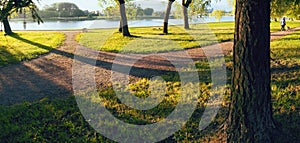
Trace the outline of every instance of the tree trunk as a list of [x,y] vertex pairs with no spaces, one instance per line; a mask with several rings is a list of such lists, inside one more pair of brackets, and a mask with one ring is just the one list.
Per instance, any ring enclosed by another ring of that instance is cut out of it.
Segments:
[[8,17],[6,17],[2,20],[3,24],[5,33],[8,34],[8,35],[13,33],[10,26],[8,19]]
[[183,10],[184,20],[184,27],[185,29],[189,29],[189,24],[188,13],[187,9],[189,9],[185,6],[182,6]]
[[188,8],[192,1],[193,0],[182,0],[182,5],[184,20],[184,27],[185,29],[189,29],[189,21],[188,12]]
[[122,19],[120,19],[119,30],[117,31],[122,32]]
[[130,32],[129,31],[127,20],[125,8],[125,1],[123,0],[119,0],[120,5],[119,9],[120,8],[121,21],[123,22],[121,22],[122,26],[122,30],[123,36],[131,36]]
[[271,78],[270,71],[270,0],[237,0],[236,6],[235,21],[234,51],[233,58],[234,63],[232,79],[231,94],[231,101],[227,126],[227,142],[244,142],[267,143],[272,142],[272,133],[275,129],[275,127],[272,116],[271,96],[270,79]]
[[169,0],[166,11],[164,19],[163,32],[164,34],[168,34],[168,23],[169,17],[171,10],[172,5],[174,1],[175,0]]

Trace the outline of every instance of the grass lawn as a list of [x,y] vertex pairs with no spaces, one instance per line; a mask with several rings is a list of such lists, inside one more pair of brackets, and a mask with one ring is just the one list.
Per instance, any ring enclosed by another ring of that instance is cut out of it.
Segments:
[[87,46],[93,49],[112,52],[133,53],[154,53],[170,51],[180,50],[213,44],[218,42],[229,41],[233,39],[233,23],[229,23],[222,27],[217,27],[221,24],[216,24],[217,26],[212,25],[214,28],[209,27],[210,25],[200,24],[195,25],[191,25],[191,30],[186,30],[181,27],[183,26],[169,26],[169,35],[162,35],[162,27],[130,28],[131,34],[137,37],[124,37],[114,29],[96,30],[85,33],[78,35],[77,39],[81,45]]
[[[89,47],[93,49],[111,52],[132,53],[156,53],[161,52],[181,50],[191,48],[199,47],[209,45],[220,42],[229,41],[233,40],[234,36],[234,22],[223,22],[219,23],[198,24],[192,25],[190,30],[186,30],[181,27],[183,26],[169,26],[169,33],[171,34],[165,35],[162,34],[162,27],[129,28],[132,35],[137,37],[123,37],[121,33],[116,32],[116,29],[94,30],[90,31],[87,33],[82,33],[77,36],[79,43],[85,46]],[[272,32],[280,30],[280,22],[271,22],[271,30]],[[300,22],[295,22],[289,21],[288,24],[291,28],[300,26]]]
[[272,51],[271,56],[273,60],[271,61],[272,65],[272,96],[273,100],[274,116],[276,120],[280,123],[282,128],[285,132],[296,136],[299,141],[288,141],[291,142],[299,142],[300,124],[300,64],[300,31],[298,31],[293,34],[284,37],[284,38],[271,42]]
[[[89,124],[85,121],[78,108],[74,96],[66,99],[43,99],[34,103],[27,103],[6,107],[0,106],[0,140],[4,142],[113,142],[104,137],[89,126]],[[295,136],[299,143],[300,121],[299,109],[300,105],[300,62],[299,58],[300,44],[300,32],[296,32],[281,39],[271,42],[272,58],[272,97],[274,117],[278,123],[278,127],[282,129],[287,134]],[[150,124],[161,120],[172,112],[177,103],[180,91],[178,82],[168,82],[167,87],[167,94],[166,99],[158,106],[148,111],[139,111],[125,106],[118,101],[113,90],[109,88],[100,90],[99,95],[105,103],[107,109],[109,109],[114,116],[126,122],[137,124]],[[199,120],[203,112],[204,106],[209,94],[210,83],[203,83],[199,86],[201,87],[199,102],[196,110],[186,125],[172,136],[164,140],[167,142],[209,142],[208,137],[212,137],[217,136],[214,131],[225,119],[226,115],[228,97],[230,92],[228,88],[226,91],[226,97],[223,106],[214,122],[203,132],[198,131]],[[128,86],[128,90],[140,97],[144,97],[149,95],[148,86],[148,81],[144,79]],[[199,72],[203,69],[207,69],[207,63],[198,60],[197,65]],[[290,138],[285,137],[276,141],[280,142],[298,142]],[[227,56],[227,65],[231,66],[231,57]]]
[[16,63],[22,61],[27,60],[38,57],[39,55],[44,54],[48,52],[52,49],[57,47],[62,44],[65,38],[64,34],[59,32],[18,32],[14,34],[9,36],[5,36],[2,34],[0,34],[0,66],[2,66],[11,63]]

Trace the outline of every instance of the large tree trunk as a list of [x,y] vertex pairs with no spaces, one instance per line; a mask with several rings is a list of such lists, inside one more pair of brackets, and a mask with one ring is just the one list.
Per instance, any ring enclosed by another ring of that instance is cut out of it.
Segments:
[[169,17],[171,10],[172,5],[175,0],[169,0],[166,11],[164,19],[163,32],[164,34],[168,34],[168,23]]
[[125,8],[125,1],[123,0],[119,0],[120,5],[119,9],[120,7],[121,22],[122,26],[122,30],[123,36],[131,36],[130,32],[129,31],[127,19]]
[[8,17],[6,17],[2,20],[3,24],[5,33],[8,34],[8,35],[13,33],[10,26],[8,19]]
[[244,142],[267,143],[272,142],[272,133],[275,129],[275,127],[272,116],[270,77],[270,0],[237,0],[236,6],[235,21],[234,51],[233,58],[234,63],[232,79],[231,96],[231,101],[227,126],[227,142]]
[[189,21],[188,12],[188,8],[190,4],[192,1],[193,0],[189,0],[185,1],[187,0],[182,0],[182,5],[184,20],[184,27],[185,29],[189,29]]

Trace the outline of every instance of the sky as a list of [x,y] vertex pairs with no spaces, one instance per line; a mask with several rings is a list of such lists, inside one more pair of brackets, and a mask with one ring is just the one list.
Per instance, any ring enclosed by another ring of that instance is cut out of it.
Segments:
[[[36,4],[41,8],[45,6],[46,5],[50,5],[57,2],[68,2],[75,3],[80,9],[85,10],[93,11],[97,10],[101,10],[101,8],[98,3],[98,0],[41,0],[39,1],[41,2]],[[153,8],[157,11],[162,11],[166,8],[165,7],[162,2],[164,1],[167,2],[167,0],[135,0],[136,3],[141,5],[142,8],[146,8],[148,7]],[[229,6],[227,0],[223,0],[216,2],[218,0],[212,0],[211,7],[215,9],[219,9],[227,11],[231,11],[232,7],[231,9],[232,6]],[[179,0],[178,0],[179,2],[181,1]]]

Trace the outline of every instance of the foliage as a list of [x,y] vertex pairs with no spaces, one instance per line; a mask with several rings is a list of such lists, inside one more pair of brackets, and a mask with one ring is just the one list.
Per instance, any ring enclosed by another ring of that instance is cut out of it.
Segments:
[[271,0],[271,17],[274,18],[279,18],[285,16],[290,16],[290,18],[300,18],[298,17],[300,14],[300,9],[299,11],[300,1],[298,0]]
[[118,7],[113,6],[109,6],[105,8],[104,11],[105,16],[109,18],[117,16],[119,16],[119,12],[117,8]]
[[127,15],[129,19],[135,19],[139,16],[142,16],[143,14],[143,9],[139,6],[137,5],[133,2],[128,2],[125,4],[126,8],[126,15]]
[[12,32],[10,26],[9,27],[8,17],[15,13],[22,13],[26,12],[23,10],[28,9],[31,13],[31,15],[34,20],[37,20],[38,23],[43,22],[39,15],[38,14],[38,9],[35,3],[31,0],[7,0],[3,1],[0,1],[0,21],[3,22],[5,30],[5,31],[7,34],[11,34]]
[[150,16],[154,13],[154,9],[152,8],[145,8],[143,11],[144,15]]
[[214,10],[211,15],[215,17],[216,19],[216,20],[220,22],[220,19],[223,18],[221,17],[225,15],[225,11],[223,10]]
[[182,12],[182,7],[180,3],[176,1],[175,1],[173,5],[174,9],[173,8],[172,13],[176,19],[181,19],[183,17]]
[[207,11],[207,7],[210,6],[211,0],[193,0],[190,6],[188,12],[189,10],[189,15],[191,16],[195,16],[199,17],[206,16],[208,15]]
[[39,55],[44,54],[52,50],[62,44],[65,38],[63,33],[55,32],[18,32],[15,34],[10,36],[6,36],[0,35],[0,66],[2,66],[10,63],[14,63],[35,58],[37,58]]
[[42,22],[42,21],[38,15],[37,11],[38,9],[34,2],[31,0],[3,0],[5,1],[0,1],[0,17],[2,21],[5,17],[12,15],[10,14],[18,13],[22,13],[24,12],[24,8],[28,8],[32,14],[32,16],[33,18],[38,20],[38,22]]
[[72,3],[64,2],[61,2],[57,3],[53,3],[52,5],[44,7],[44,10],[40,11],[40,13],[41,17],[45,18],[58,17],[76,17],[85,16],[85,13],[81,10],[79,8],[76,4]]

